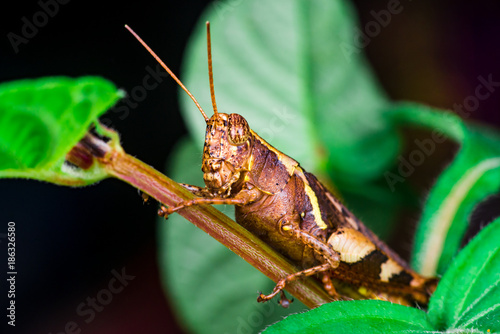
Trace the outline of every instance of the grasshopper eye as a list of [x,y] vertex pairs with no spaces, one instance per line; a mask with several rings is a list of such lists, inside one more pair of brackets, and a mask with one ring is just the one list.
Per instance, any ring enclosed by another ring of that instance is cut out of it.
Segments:
[[244,117],[238,114],[229,114],[229,138],[232,143],[237,145],[242,144],[247,141],[250,132],[248,124]]

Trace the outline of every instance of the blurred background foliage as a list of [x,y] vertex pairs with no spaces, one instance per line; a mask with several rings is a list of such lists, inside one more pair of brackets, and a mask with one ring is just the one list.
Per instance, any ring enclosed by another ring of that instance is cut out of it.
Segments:
[[[0,241],[3,248],[7,221],[16,221],[17,230],[18,292],[18,332],[61,332],[69,321],[78,321],[84,333],[147,333],[182,332],[182,326],[176,323],[162,292],[158,272],[156,249],[155,205],[144,206],[134,189],[116,180],[108,180],[96,186],[76,190],[27,180],[0,180]],[[126,23],[138,31],[173,70],[178,74],[187,39],[202,10],[211,4],[206,1],[180,2],[147,2],[133,3],[88,1],[84,3],[74,2],[59,6],[58,11],[16,54],[6,36],[9,32],[20,33],[24,17],[30,18],[42,9],[36,0],[16,3],[1,13],[0,81],[56,75],[101,75],[128,92],[143,84],[144,76],[156,71],[156,64],[122,27]],[[500,33],[500,3],[493,1],[447,1],[400,2],[405,8],[400,14],[393,16],[391,22],[364,50],[382,87],[393,100],[413,100],[447,110],[474,93],[479,77],[492,74],[493,78],[500,78],[500,45],[494,40]],[[145,99],[123,101],[105,117],[121,133],[124,148],[131,154],[161,170],[172,147],[186,131],[179,112],[177,88],[174,82],[162,74],[155,74],[160,86],[148,91]],[[136,279],[87,325],[75,312],[77,305],[107,286],[113,269],[123,268]],[[439,145],[432,159],[427,159],[408,180],[423,199],[442,167],[453,155],[455,147],[451,144]],[[479,108],[470,117],[496,127],[500,127],[500,93],[495,93],[481,103]],[[388,1],[354,2],[362,26],[373,19],[371,11],[385,9]],[[412,230],[402,223],[399,232],[391,243],[402,254],[408,256],[412,240]],[[413,225],[420,215],[417,208],[404,213],[403,221]],[[413,129],[406,131],[407,138],[424,138],[425,133]],[[413,149],[410,144],[404,151],[409,152]],[[487,211],[477,213],[480,219]]]

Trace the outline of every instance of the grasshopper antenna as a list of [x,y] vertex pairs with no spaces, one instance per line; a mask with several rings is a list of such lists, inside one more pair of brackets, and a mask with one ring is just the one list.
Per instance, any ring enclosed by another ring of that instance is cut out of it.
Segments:
[[[209,119],[196,99],[177,77],[168,67],[144,41],[127,25],[125,25],[125,28],[143,45],[146,49],[157,61],[169,74],[190,97],[198,108],[203,116],[207,123]],[[212,91],[213,93],[213,87],[211,87]],[[214,99],[213,97],[213,101],[215,101]]]
[[209,21],[206,22],[207,38],[207,44],[208,66],[210,87],[211,98],[214,114],[214,115],[218,115],[215,97],[214,87],[213,74],[212,64],[211,45],[210,23]]

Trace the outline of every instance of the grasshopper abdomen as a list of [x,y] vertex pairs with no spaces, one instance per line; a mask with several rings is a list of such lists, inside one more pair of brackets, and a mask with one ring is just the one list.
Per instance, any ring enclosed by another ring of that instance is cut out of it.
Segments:
[[[236,218],[239,223],[292,260],[306,268],[317,267],[330,262],[331,268],[322,267],[323,272],[317,272],[358,288],[357,293],[366,298],[382,298],[405,304],[421,303],[425,304],[432,289],[432,280],[425,279],[410,269],[406,263],[382,242],[353,215],[320,183],[314,175],[305,171],[292,159],[275,149],[252,131],[254,143],[252,153],[254,165],[272,165],[275,170],[282,171],[271,176],[261,176],[266,171],[262,168],[249,173],[248,182],[262,190],[262,195],[256,202],[236,206]],[[265,157],[266,164],[255,162]]]

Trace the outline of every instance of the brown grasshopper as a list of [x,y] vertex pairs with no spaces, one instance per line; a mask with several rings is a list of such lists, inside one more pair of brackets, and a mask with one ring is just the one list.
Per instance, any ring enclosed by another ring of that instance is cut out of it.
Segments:
[[[188,206],[204,204],[235,204],[236,221],[289,259],[307,269],[281,278],[270,295],[259,294],[259,302],[269,301],[280,292],[282,305],[289,302],[282,291],[286,285],[304,276],[321,275],[324,286],[328,293],[338,299],[382,299],[406,305],[426,304],[436,285],[436,279],[423,277],[409,268],[407,264],[353,215],[314,175],[305,171],[297,161],[273,147],[252,130],[242,115],[219,113],[216,106],[213,81],[209,24],[207,21],[207,47],[210,89],[214,114],[209,118],[196,100],[180,81],[152,50],[128,27],[129,31],[136,37],[192,99],[201,112],[207,124],[202,163],[202,168],[205,188],[183,184],[184,187],[199,197],[192,200],[182,202],[174,207],[160,209],[159,214],[165,217]],[[347,294],[341,290],[343,285],[350,287]]]

